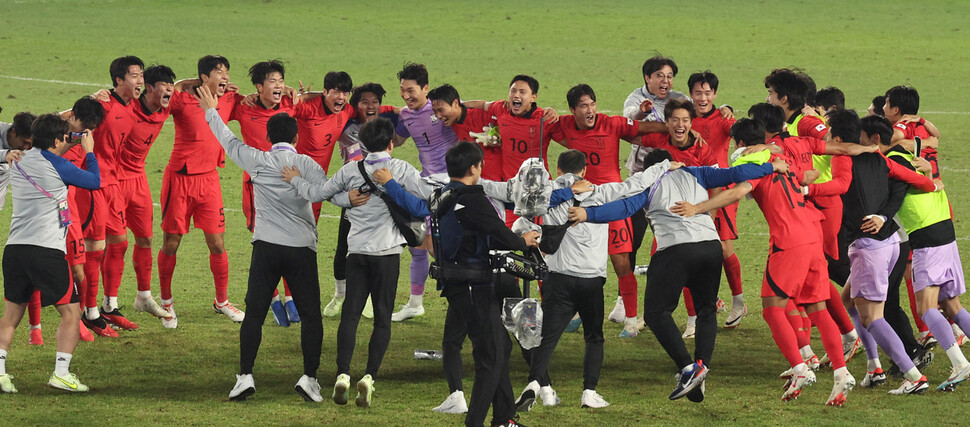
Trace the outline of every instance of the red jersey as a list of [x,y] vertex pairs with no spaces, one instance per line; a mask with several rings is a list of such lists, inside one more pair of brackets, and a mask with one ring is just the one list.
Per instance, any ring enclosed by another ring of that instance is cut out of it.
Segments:
[[[917,136],[923,139],[932,137],[925,126],[915,122],[898,122],[893,125],[893,131],[898,130],[902,132],[905,140],[914,140]],[[930,147],[923,147],[919,156],[924,158],[931,164],[932,170],[931,178],[936,179],[940,178],[940,174],[938,166],[938,153],[936,148]]]
[[129,134],[134,123],[129,103],[125,103],[116,92],[111,91],[111,99],[107,102],[101,102],[104,112],[104,118],[102,122],[94,131],[92,135],[95,141],[94,150],[99,166],[102,187],[113,184],[117,182],[117,151]]
[[639,123],[631,119],[621,116],[608,116],[604,114],[597,114],[593,128],[579,131],[574,115],[561,116],[559,122],[551,127],[551,138],[564,143],[567,147],[581,151],[586,155],[587,172],[584,178],[596,185],[622,181],[619,168],[619,139],[632,139],[637,136],[639,129]]
[[[175,135],[172,152],[167,168],[178,173],[191,175],[205,173],[225,166],[225,153],[220,144],[212,132],[205,118],[205,114],[192,91],[176,92],[171,99],[170,108],[175,127]],[[227,123],[235,105],[235,92],[228,92],[218,99],[218,104],[216,108],[223,121]]]
[[[712,166],[717,167],[719,162],[716,155],[709,145],[703,146],[692,142],[690,146],[683,148],[675,146],[671,143],[669,134],[655,133],[651,133],[644,135],[641,139],[641,146],[649,147],[667,150],[671,155],[674,161],[683,163],[688,166]],[[688,137],[693,139],[693,135]]]
[[724,168],[729,167],[728,156],[730,148],[730,128],[737,121],[733,118],[727,119],[723,117],[718,109],[713,109],[704,116],[700,116],[692,120],[691,128],[699,133],[707,143],[718,159],[718,166]]
[[145,165],[148,152],[160,133],[163,125],[170,115],[170,108],[162,108],[154,113],[150,112],[140,100],[131,104],[131,109],[135,122],[129,135],[118,150],[118,169],[117,173],[119,179],[128,179],[137,177],[145,174]]
[[768,144],[776,144],[784,150],[785,156],[798,182],[801,182],[805,171],[814,169],[813,160],[812,155],[824,155],[826,147],[825,142],[819,139],[811,137],[801,137],[776,135],[765,142]]
[[[823,140],[828,131],[827,127],[819,117],[814,115],[806,116],[799,114],[794,116],[788,121],[789,127],[787,132],[793,136],[808,136]],[[796,120],[798,120],[797,126],[793,130],[790,125]]]
[[[764,215],[769,226],[770,244],[782,250],[802,245],[820,242],[819,224],[821,217],[817,210],[808,208],[801,192],[801,188],[793,173],[784,174],[777,173],[768,175],[764,177],[748,181],[753,187],[751,194],[758,204]],[[793,163],[793,159],[785,159],[789,164]],[[771,161],[780,156],[772,155]]]
[[[486,110],[469,108],[462,105],[462,114],[458,121],[452,125],[452,129],[456,135],[459,141],[472,142],[476,142],[476,138],[470,136],[470,132],[480,133],[486,131],[490,125],[495,124],[496,118]],[[494,146],[490,147],[482,146],[483,151],[484,161],[482,173],[482,178],[494,181],[502,181],[503,163],[502,152],[502,148]]]
[[[293,117],[298,120],[298,136],[297,153],[308,155],[319,163],[329,165],[335,145],[348,121],[357,115],[356,109],[348,103],[344,105],[340,112],[334,113],[326,106],[324,96],[300,103],[293,107]],[[394,106],[381,106],[378,113],[393,112]]]
[[239,124],[243,142],[247,145],[265,151],[269,151],[273,145],[267,139],[267,124],[269,119],[277,113],[289,113],[292,117],[294,108],[291,97],[283,96],[280,103],[273,108],[265,108],[259,99],[256,100],[257,105],[253,107],[242,105],[243,95],[234,92],[234,106],[228,121],[236,120]]
[[505,100],[497,100],[490,105],[488,112],[495,117],[499,128],[499,134],[502,140],[502,177],[503,181],[515,176],[518,172],[519,168],[527,159],[539,156],[548,171],[548,165],[547,153],[551,137],[550,126],[543,123],[542,119],[544,111],[533,103],[532,109],[523,116],[514,116],[504,105]]

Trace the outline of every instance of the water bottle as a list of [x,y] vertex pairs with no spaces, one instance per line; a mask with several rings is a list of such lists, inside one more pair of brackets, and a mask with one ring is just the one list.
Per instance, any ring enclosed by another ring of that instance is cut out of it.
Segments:
[[443,356],[441,351],[436,350],[432,350],[416,349],[414,352],[414,358],[418,360],[441,360]]

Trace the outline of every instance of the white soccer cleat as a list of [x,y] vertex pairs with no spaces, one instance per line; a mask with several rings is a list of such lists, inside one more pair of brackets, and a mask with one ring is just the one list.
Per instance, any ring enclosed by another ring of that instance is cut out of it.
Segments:
[[14,385],[12,381],[13,376],[8,374],[2,374],[0,377],[0,392],[7,393],[16,393],[18,392]]
[[844,360],[847,364],[854,356],[863,346],[861,338],[857,337],[846,342],[843,342],[843,352]]
[[951,392],[961,383],[970,378],[970,362],[961,366],[953,367],[950,377],[938,386],[937,390],[940,391]]
[[534,405],[540,390],[538,382],[534,380],[529,383],[517,399],[516,398],[515,405],[518,412],[529,412]]
[[821,361],[817,355],[813,354],[813,355],[806,360],[805,359],[805,363],[811,371],[818,371],[821,365]]
[[468,409],[466,401],[462,390],[458,390],[449,395],[442,404],[432,409],[433,412],[448,414],[460,414],[467,413]]
[[638,332],[643,332],[646,328],[645,321],[643,318],[639,318],[637,324],[637,328]]
[[408,304],[404,304],[398,312],[392,314],[391,319],[394,322],[399,322],[410,319],[416,317],[422,316],[426,313],[423,304],[415,307]]
[[685,328],[685,330],[682,336],[682,338],[687,339],[694,338],[696,333],[696,329],[695,325],[688,324]]
[[562,402],[558,397],[557,393],[551,386],[544,386],[540,387],[539,391],[539,395],[542,401],[543,406],[554,406],[558,405]]
[[854,377],[847,371],[836,377],[834,383],[833,389],[826,403],[826,406],[832,406],[841,407],[845,404],[847,396],[856,384]]
[[172,304],[163,305],[162,307],[172,315],[166,318],[164,316],[161,320],[164,328],[173,329],[177,328],[178,324],[178,320],[174,308],[174,303]]
[[932,334],[930,331],[924,331],[919,333],[918,342],[924,349],[928,350],[935,346],[938,342],[936,338]]
[[368,408],[371,406],[372,396],[374,389],[374,381],[371,375],[367,374],[359,380],[356,387],[358,391],[358,394],[356,398],[356,406],[363,408]]
[[226,301],[225,303],[221,305],[216,302],[213,303],[213,308],[216,313],[224,314],[231,320],[238,323],[243,321],[245,316],[244,312],[238,309],[230,302]]
[[884,371],[880,368],[877,368],[873,371],[868,371],[866,375],[859,385],[865,388],[871,388],[882,384],[887,381],[887,377]]
[[163,308],[152,298],[144,298],[136,296],[133,306],[136,311],[148,313],[160,319],[172,318],[173,314]]
[[54,373],[51,376],[47,385],[51,387],[71,392],[85,392],[89,391],[89,387],[80,383],[75,374],[69,373],[65,376],[60,376]]
[[622,323],[626,317],[624,304],[622,298],[618,296],[615,305],[613,309],[608,316],[608,320],[615,323]]
[[343,405],[347,404],[349,399],[348,390],[350,386],[350,377],[346,374],[339,374],[336,379],[333,392],[332,399],[336,404]]
[[783,394],[782,399],[784,401],[790,401],[798,398],[803,388],[816,382],[816,377],[814,372],[809,369],[805,364],[799,364],[799,365],[791,369],[791,376],[788,382],[788,386]]
[[587,389],[583,391],[581,398],[581,407],[584,408],[594,408],[592,409],[603,408],[611,405],[606,400],[594,390]]
[[316,378],[312,378],[304,374],[298,381],[295,386],[294,389],[305,401],[322,402],[323,398],[320,392],[321,388]]
[[639,335],[638,323],[638,318],[626,318],[624,321],[624,327],[619,336],[621,338],[633,338]]
[[719,297],[715,304],[716,310],[716,314],[721,314],[727,312],[728,310],[727,306],[724,301],[720,298]]
[[341,297],[334,296],[328,304],[323,308],[322,315],[326,317],[335,317],[340,313],[345,297],[341,296]]
[[741,322],[744,316],[746,316],[748,312],[746,305],[741,305],[740,307],[733,305],[730,311],[724,324],[724,328],[728,329],[732,329],[737,327]]
[[915,382],[907,379],[902,382],[899,388],[890,391],[887,393],[894,395],[899,395],[920,394],[925,392],[929,387],[927,379],[925,375]]
[[968,338],[964,331],[955,323],[951,324],[951,325],[957,346],[961,346],[968,341]]
[[229,394],[229,399],[232,401],[242,401],[255,393],[255,386],[252,374],[245,374],[243,375],[236,375],[237,380],[235,385]]

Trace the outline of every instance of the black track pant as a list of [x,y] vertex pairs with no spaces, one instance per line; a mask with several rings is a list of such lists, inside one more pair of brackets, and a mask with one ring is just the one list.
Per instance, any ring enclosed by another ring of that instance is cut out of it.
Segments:
[[908,255],[911,250],[909,241],[900,243],[900,250],[898,259],[891,272],[889,278],[889,288],[887,294],[887,299],[884,308],[884,316],[886,320],[901,339],[908,354],[913,355],[920,347],[915,337],[910,320],[905,311],[900,304],[900,289],[904,276],[905,267],[908,261]]
[[641,209],[630,217],[631,223],[631,232],[633,237],[632,246],[632,251],[630,254],[630,259],[631,267],[635,267],[637,264],[637,254],[639,249],[642,245],[649,223],[644,213]]
[[333,269],[334,279],[338,280],[342,280],[346,279],[346,260],[348,249],[348,245],[347,238],[349,234],[351,224],[346,217],[346,209],[342,209],[339,222],[336,248],[334,256]]
[[543,284],[543,297],[541,305],[543,314],[542,338],[540,346],[534,351],[529,380],[537,380],[541,387],[551,385],[548,368],[552,354],[568,324],[577,312],[583,320],[583,328],[586,347],[584,359],[584,389],[595,390],[598,383],[604,355],[604,338],[602,329],[604,314],[604,301],[603,286],[605,282],[605,277],[582,278],[556,273],[549,273]]
[[[679,369],[691,364],[697,359],[709,365],[714,348],[717,323],[715,306],[719,288],[723,257],[719,240],[679,244],[669,247],[655,253],[651,260],[647,275],[647,283],[644,300],[644,317],[646,323]],[[688,353],[680,331],[671,314],[677,307],[683,287],[688,287],[693,297],[697,315],[694,358]]]
[[369,343],[366,373],[375,378],[389,344],[391,332],[390,323],[399,274],[400,254],[377,256],[351,254],[347,258],[347,289],[337,333],[337,374],[350,374],[350,366],[356,342],[357,329],[367,297],[371,296],[374,310],[373,329]]
[[272,297],[273,292],[282,277],[289,285],[296,308],[301,320],[301,343],[303,356],[304,374],[315,378],[320,361],[323,332],[320,303],[320,294],[316,252],[309,248],[288,247],[255,240],[253,247],[246,299],[246,314],[240,329],[240,374],[252,374],[253,368],[262,337],[262,328]]

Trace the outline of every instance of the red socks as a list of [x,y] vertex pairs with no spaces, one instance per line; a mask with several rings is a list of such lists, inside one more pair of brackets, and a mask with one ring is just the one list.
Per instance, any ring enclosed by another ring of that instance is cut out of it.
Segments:
[[213,275],[215,288],[215,294],[216,302],[221,303],[228,300],[228,260],[227,255],[224,251],[222,254],[209,254],[210,265],[210,269]]
[[[284,294],[287,297],[292,297],[290,289],[286,280],[284,279],[283,278]],[[278,293],[278,291],[275,292]]]
[[918,314],[915,295],[913,285],[913,281],[911,275],[907,275],[905,279],[906,281],[908,294],[910,303],[910,307],[913,315],[913,319],[917,327],[919,332],[926,332],[930,330],[927,325]]
[[637,317],[638,309],[638,299],[637,301],[638,286],[637,279],[633,273],[630,273],[622,277],[618,277],[619,293],[622,299],[624,305],[626,317]]
[[82,303],[82,307],[90,308],[98,306],[97,300],[101,266],[104,254],[103,250],[99,251],[89,251],[85,253],[86,259],[84,266],[85,281],[87,290],[85,299]]
[[29,323],[31,326],[35,326],[41,323],[41,296],[39,291],[37,289],[32,293],[30,301],[28,305],[28,313]]
[[798,308],[790,298],[788,304],[784,309],[785,314],[790,327],[794,333],[797,346],[800,349],[807,345],[810,345],[810,328],[808,334],[805,333],[805,324]]
[[171,287],[174,270],[176,263],[176,255],[168,255],[160,250],[157,255],[158,273],[159,274],[161,298],[163,300],[171,300],[172,296]]
[[686,311],[689,316],[697,316],[693,301],[692,296],[688,288],[684,287],[683,290],[683,295]]
[[828,299],[826,302],[827,310],[835,323],[838,327],[840,334],[846,334],[855,329],[854,325],[845,308],[839,291],[834,284],[830,283],[830,294]]
[[803,362],[797,345],[795,333],[791,325],[786,317],[786,310],[781,307],[767,307],[763,309],[763,315],[772,333],[772,337],[783,355],[792,367]]
[[811,320],[815,324],[819,331],[823,345],[832,363],[834,369],[838,369],[846,366],[843,352],[841,336],[838,331],[838,327],[830,315],[828,310],[819,310],[819,311],[807,314]]
[[103,277],[104,281],[104,296],[117,297],[123,276],[124,264],[124,257],[128,247],[128,242],[124,241],[119,243],[107,244],[102,266]]
[[742,287],[741,270],[741,266],[738,258],[736,254],[732,254],[731,256],[723,260],[722,265],[733,297],[742,293],[743,293]]
[[150,291],[151,287],[151,280],[153,260],[151,248],[150,247],[146,248],[135,245],[133,251],[132,259],[135,273],[138,291]]

